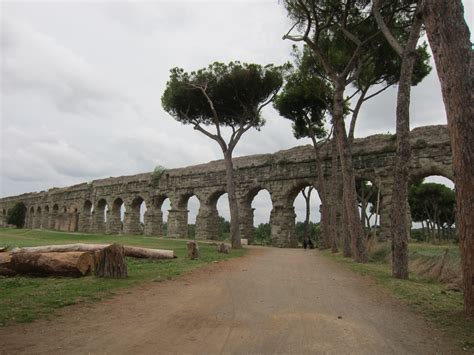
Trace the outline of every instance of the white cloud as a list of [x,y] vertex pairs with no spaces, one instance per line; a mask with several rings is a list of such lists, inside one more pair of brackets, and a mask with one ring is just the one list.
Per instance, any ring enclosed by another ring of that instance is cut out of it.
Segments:
[[52,101],[58,110],[66,113],[85,114],[89,112],[103,114],[104,110],[100,105],[113,103],[119,105],[130,104],[129,99],[114,89],[98,71],[93,70],[84,59],[60,44],[56,43],[54,39],[43,34],[27,24],[11,18],[4,18],[2,22],[1,40],[2,44],[1,84],[4,95],[14,94],[21,92],[32,92],[36,95],[42,96]]
[[[175,121],[161,109],[160,99],[171,67],[180,66],[188,70],[201,68],[216,60],[221,61],[239,60],[251,62],[280,64],[290,59],[291,42],[280,40],[290,25],[282,7],[277,1],[219,2],[190,2],[2,2],[0,43],[1,73],[1,177],[0,195],[4,196],[71,184],[108,176],[129,175],[152,170],[154,166],[180,167],[222,158],[222,153],[217,144],[192,129]],[[250,131],[242,139],[235,152],[235,156],[270,152],[309,142],[293,139],[290,122],[280,117],[269,107],[265,112],[267,123],[260,132]],[[413,90],[412,107],[412,126],[446,122],[435,69],[431,76]],[[391,89],[362,108],[356,132],[358,136],[394,130],[395,90]],[[268,201],[260,203],[257,198],[256,221],[267,221],[271,207]],[[298,199],[295,204],[298,216],[304,212]],[[471,16],[472,4],[466,1],[466,16]],[[224,209],[220,198],[219,208],[222,214]]]

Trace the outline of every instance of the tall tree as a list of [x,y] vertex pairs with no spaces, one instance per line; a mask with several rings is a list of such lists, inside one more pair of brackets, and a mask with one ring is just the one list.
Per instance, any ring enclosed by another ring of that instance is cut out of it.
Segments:
[[[323,75],[331,85],[333,92],[332,108],[331,112],[334,126],[334,133],[341,165],[345,209],[344,213],[347,217],[348,227],[353,245],[354,256],[357,261],[364,262],[368,259],[367,255],[366,240],[362,231],[357,204],[357,200],[350,144],[344,123],[345,91],[347,87],[355,82],[359,87],[360,97],[353,114],[354,123],[350,126],[354,127],[358,111],[367,94],[367,88],[383,79],[369,74],[384,73],[384,66],[378,66],[382,71],[369,71],[370,66],[374,66],[377,48],[383,42],[377,25],[370,11],[370,1],[364,0],[348,1],[344,2],[335,0],[285,0],[284,3],[290,17],[294,20],[295,24],[283,38],[303,42],[310,48],[323,69]],[[290,35],[294,28],[301,31],[302,35]],[[404,17],[394,16],[397,20]]]
[[464,297],[464,306],[467,314],[474,315],[474,143],[474,119],[473,86],[474,56],[470,39],[470,31],[464,19],[464,10],[461,0],[427,0],[425,5],[424,22],[428,38],[433,54],[439,79],[440,79],[443,98],[445,106],[451,140],[456,197],[456,225],[459,235],[463,275]]
[[[334,126],[334,137],[337,143],[338,154],[341,162],[344,197],[344,204],[346,209],[350,235],[354,246],[354,259],[359,262],[368,262],[366,241],[363,235],[358,212],[353,166],[349,143],[344,122],[344,94],[346,87],[356,79],[358,66],[365,45],[378,34],[375,28],[367,19],[363,12],[365,7],[361,1],[349,1],[345,2],[329,0],[285,0],[284,4],[290,17],[294,20],[295,24],[283,38],[295,41],[303,41],[313,52],[324,70],[324,74],[333,87],[332,117]],[[295,27],[302,31],[301,35],[293,35],[289,34]]]
[[[420,34],[422,22],[421,12],[422,0],[410,5],[414,8],[408,38],[397,37],[389,27],[389,20],[386,20],[382,14],[382,0],[373,0],[373,13],[382,32],[392,47],[402,60],[397,98],[396,121],[397,152],[395,164],[394,179],[392,194],[393,198],[391,214],[392,258],[392,275],[397,278],[408,279],[408,241],[410,232],[407,221],[408,209],[408,166],[411,154],[409,138],[410,125],[409,115],[411,84],[412,75],[416,57],[416,47]],[[391,6],[398,5],[398,1],[391,1]]]
[[293,129],[294,136],[298,139],[307,137],[312,140],[314,151],[316,170],[316,178],[320,197],[322,202],[321,221],[322,238],[320,244],[322,248],[329,247],[328,236],[332,233],[329,229],[329,212],[328,208],[331,204],[329,201],[329,192],[326,186],[324,176],[324,172],[320,150],[326,141],[320,140],[328,135],[324,126],[326,117],[331,101],[332,94],[330,88],[324,80],[316,72],[316,68],[308,59],[308,51],[301,53],[294,47],[293,54],[295,58],[296,69],[288,73],[285,84],[281,92],[275,97],[274,106],[284,118],[291,120]]
[[302,195],[305,201],[305,211],[304,232],[304,239],[307,243],[308,242],[310,237],[310,232],[309,227],[310,220],[311,194],[314,188],[313,186],[308,186],[310,187],[306,187],[301,190]]
[[[284,67],[276,67],[272,65],[263,66],[236,62],[225,64],[216,62],[205,68],[189,73],[180,68],[171,69],[171,75],[161,100],[164,109],[179,122],[193,125],[195,129],[219,144],[224,156],[227,180],[227,189],[231,219],[231,239],[233,248],[240,248],[241,244],[239,232],[239,215],[238,204],[235,187],[232,154],[242,135],[252,127],[258,129],[265,123],[262,117],[262,109],[271,102],[282,85]],[[226,135],[222,128],[230,128],[230,132]],[[212,131],[203,127],[213,127]]]

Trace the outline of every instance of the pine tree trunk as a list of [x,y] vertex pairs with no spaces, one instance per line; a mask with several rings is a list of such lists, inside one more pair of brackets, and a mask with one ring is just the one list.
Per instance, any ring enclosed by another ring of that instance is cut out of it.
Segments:
[[429,42],[432,49],[437,71],[441,85],[451,139],[456,195],[456,228],[458,232],[462,263],[464,298],[464,306],[467,314],[474,315],[474,143],[474,130],[473,81],[474,61],[471,46],[469,29],[464,19],[462,2],[458,0],[427,0],[425,6],[424,21]]
[[411,79],[414,57],[402,59],[402,64],[398,91],[397,104],[396,134],[397,140],[397,153],[395,166],[393,192],[392,193],[393,198],[391,215],[392,251],[392,274],[395,278],[408,279],[408,233],[406,217],[407,213],[408,181],[408,166],[411,154],[409,138],[409,113],[410,97]]
[[329,228],[330,236],[330,243],[326,247],[331,247],[332,252],[337,252],[337,246],[339,238],[339,230],[337,227],[337,215],[338,207],[340,207],[339,198],[338,194],[339,186],[338,159],[337,146],[335,138],[333,138],[332,143],[331,174],[332,184],[332,188],[328,195],[330,196],[330,213],[329,220],[330,224]]
[[333,119],[335,126],[334,132],[341,164],[344,198],[344,203],[347,215],[347,227],[349,231],[353,248],[354,261],[364,263],[368,262],[367,243],[362,231],[362,227],[360,222],[355,184],[355,179],[353,167],[352,156],[345,128],[343,111],[344,103],[344,86],[340,83],[336,83],[334,96]]
[[411,81],[416,55],[416,45],[419,37],[421,26],[421,22],[416,12],[414,15],[408,40],[401,54],[401,62],[400,76],[397,96],[396,123],[397,152],[395,164],[392,208],[391,213],[392,259],[392,274],[395,278],[408,279],[408,241],[410,233],[408,225],[408,167],[411,154],[409,136],[410,128],[409,109],[410,105]]
[[303,193],[303,195],[305,199],[306,209],[305,211],[304,238],[307,242],[310,238],[309,233],[310,211],[310,200],[312,189],[312,187],[310,187],[306,196]]
[[224,158],[226,170],[226,178],[228,198],[229,200],[230,216],[231,220],[230,231],[231,242],[232,248],[237,249],[242,247],[241,244],[239,227],[240,223],[238,204],[235,187],[234,174],[232,154],[229,150],[224,153]]

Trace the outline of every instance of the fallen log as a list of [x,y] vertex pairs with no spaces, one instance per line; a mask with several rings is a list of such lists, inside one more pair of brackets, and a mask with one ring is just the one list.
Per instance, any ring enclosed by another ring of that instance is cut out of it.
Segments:
[[[98,251],[110,246],[110,244],[95,244],[75,243],[77,244],[54,245],[50,245],[34,247],[29,247],[15,248],[10,251],[14,254],[19,253],[36,253],[59,252],[89,251],[93,252]],[[125,256],[137,258],[160,259],[171,259],[176,257],[173,250],[168,250],[145,248],[130,246],[124,246],[124,250]]]
[[126,256],[137,258],[161,259],[170,259],[177,258],[175,255],[173,250],[167,250],[155,249],[145,248],[130,246],[124,246],[125,257]]
[[0,257],[0,274],[9,276],[19,274],[39,276],[70,276],[75,277],[84,276],[90,274],[94,266],[94,258],[92,253],[88,252],[60,252],[38,253],[2,253]]
[[10,253],[3,252],[1,253],[0,254],[0,275],[5,276],[12,276],[16,274],[16,273],[12,268],[11,261],[12,257]]

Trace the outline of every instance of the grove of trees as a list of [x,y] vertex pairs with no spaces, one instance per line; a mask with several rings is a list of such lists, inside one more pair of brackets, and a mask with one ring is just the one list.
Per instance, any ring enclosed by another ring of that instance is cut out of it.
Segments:
[[431,242],[446,240],[456,240],[454,224],[455,224],[455,209],[456,201],[455,192],[451,189],[444,185],[436,183],[424,183],[420,182],[411,186],[409,190],[409,202],[411,211],[412,221],[421,223],[421,229],[423,240]]
[[[179,68],[173,68],[162,99],[163,108],[181,123],[193,125],[195,129],[217,142],[222,150],[226,166],[228,195],[231,213],[230,233],[233,247],[240,247],[238,207],[235,192],[232,157],[235,146],[246,131],[263,126],[262,109],[271,102],[284,118],[292,120],[295,137],[308,137],[312,140],[317,167],[315,176],[323,206],[322,213],[320,247],[331,247],[335,252],[342,241],[344,256],[351,256],[358,262],[368,262],[367,239],[368,213],[376,214],[380,199],[378,187],[355,181],[351,147],[358,115],[363,104],[393,85],[398,85],[396,112],[396,131],[397,151],[394,173],[392,220],[392,276],[399,278],[408,278],[408,237],[410,232],[407,221],[410,200],[414,221],[420,222],[431,238],[455,229],[459,236],[462,262],[465,308],[468,314],[474,314],[474,197],[474,124],[472,96],[473,82],[473,54],[469,30],[464,20],[461,0],[357,0],[351,1],[329,0],[284,0],[283,5],[294,24],[282,38],[304,45],[293,50],[295,61],[293,68],[232,62],[228,64],[215,63],[206,68],[189,73]],[[441,84],[451,138],[456,197],[449,191],[434,184],[417,184],[409,190],[408,165],[410,158],[410,87],[420,82],[430,71],[427,44],[418,45],[422,30],[426,30]],[[331,139],[333,185],[325,187],[319,153],[321,147]],[[269,226],[264,224],[256,228],[256,241],[265,242]],[[344,120],[350,116],[349,132]],[[309,235],[307,224],[303,237]]]

